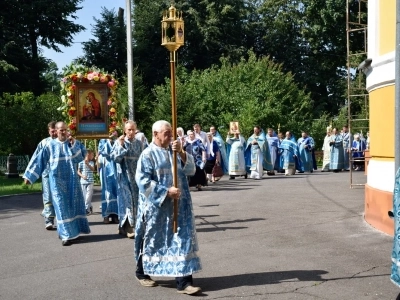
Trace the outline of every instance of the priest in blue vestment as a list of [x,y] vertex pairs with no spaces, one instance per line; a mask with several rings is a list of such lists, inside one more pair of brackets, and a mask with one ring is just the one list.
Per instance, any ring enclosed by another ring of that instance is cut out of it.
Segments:
[[297,141],[300,153],[300,158],[302,162],[301,167],[302,168],[298,171],[301,173],[306,172],[313,172],[313,167],[312,150],[314,147],[314,143],[313,139],[311,139],[306,131],[302,131],[302,137],[297,140],[299,141]]
[[273,170],[266,173],[269,175],[275,175],[275,170],[279,171],[279,166],[278,153],[278,149],[280,142],[278,136],[277,136],[272,128],[268,128],[267,131],[267,136],[266,136],[269,147],[269,152],[270,152],[272,167],[273,165]]
[[332,131],[330,138],[331,155],[330,160],[330,169],[334,172],[338,172],[344,169],[345,164],[344,159],[343,139],[341,134],[338,133],[336,128],[333,128]]
[[111,158],[116,164],[116,175],[118,188],[117,193],[117,197],[119,220],[119,232],[121,235],[125,235],[129,238],[134,238],[134,229],[136,221],[136,215],[139,191],[135,180],[135,176],[137,164],[140,155],[143,150],[143,143],[135,138],[136,128],[136,123],[130,119],[124,126],[124,135],[120,136],[116,142],[111,152]]
[[35,157],[30,165],[26,170],[23,176],[25,180],[25,184],[34,183],[47,169],[47,164],[49,164],[49,183],[52,195],[52,199],[57,221],[57,230],[63,246],[67,246],[71,245],[71,240],[78,238],[81,233],[87,234],[90,233],[89,225],[86,215],[85,204],[77,170],[77,164],[86,158],[86,148],[77,140],[71,137],[67,139],[67,125],[63,122],[57,122],[55,126],[57,133],[57,139],[53,139],[47,143]]
[[263,173],[264,169],[268,171],[273,171],[273,165],[271,162],[271,158],[268,143],[264,131],[258,126],[253,127],[253,135],[248,138],[245,151],[245,155],[246,165],[249,169],[250,173],[250,178],[256,179],[260,179],[263,177]]
[[[175,277],[178,293],[189,294],[195,294],[202,290],[198,287],[194,287],[192,274],[201,270],[201,263],[198,254],[198,247],[192,202],[187,177],[195,174],[195,165],[193,157],[183,150],[179,141],[174,141],[171,146],[172,129],[170,124],[165,121],[158,121],[153,124],[152,130],[153,134],[153,141],[142,153],[139,159],[135,178],[139,189],[139,196],[135,243],[135,256],[137,264],[136,277],[142,286],[153,287],[158,284],[149,276],[156,276]],[[178,199],[178,225],[177,233],[173,233],[173,223],[174,199]],[[177,151],[177,170],[173,170],[173,151]],[[173,186],[173,171],[177,171],[178,187]]]
[[343,143],[343,170],[345,171],[349,171],[350,165],[350,157],[352,142],[352,136],[350,132],[348,130],[348,126],[346,125],[344,126],[343,126],[341,135]]
[[111,219],[113,223],[117,224],[119,223],[118,218],[117,190],[116,167],[114,161],[112,161],[110,155],[112,151],[115,142],[111,139],[102,139],[99,141],[98,152],[98,172],[100,176],[101,188],[101,206],[103,221],[105,224],[109,224]]
[[[43,171],[42,176],[42,193],[43,205],[44,207],[41,215],[44,217],[45,223],[45,228],[48,230],[54,230],[54,223],[55,213],[54,208],[52,203],[50,186],[49,179],[49,165],[48,163],[46,170]],[[35,160],[35,158],[40,152],[49,142],[57,137],[57,131],[55,128],[56,121],[52,121],[48,123],[48,129],[49,137],[44,139],[38,144],[36,149],[32,156],[30,161],[27,167],[28,170],[31,165]]]
[[287,176],[294,175],[296,170],[296,160],[298,160],[300,156],[300,153],[298,148],[298,144],[292,139],[292,135],[290,131],[286,131],[286,137],[281,143],[279,147],[279,151],[281,155],[281,157],[283,161],[283,166],[282,166],[285,171],[285,176]]

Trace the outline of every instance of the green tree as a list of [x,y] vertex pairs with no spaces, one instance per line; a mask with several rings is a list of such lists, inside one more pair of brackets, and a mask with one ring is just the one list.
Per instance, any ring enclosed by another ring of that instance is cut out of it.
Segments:
[[[232,64],[226,59],[221,60],[221,67],[215,67],[202,71],[194,71],[190,73],[181,70],[177,79],[178,119],[178,125],[184,128],[192,128],[194,123],[199,123],[204,127],[212,125],[218,126],[222,132],[227,129],[230,121],[239,121],[242,133],[247,136],[251,133],[254,125],[259,125],[263,128],[272,127],[276,129],[279,123],[282,129],[296,131],[311,126],[311,99],[303,90],[299,89],[291,74],[282,72],[281,66],[273,62],[267,57],[257,59],[251,51],[248,59],[242,59],[238,64]],[[167,79],[167,84],[155,88],[157,100],[153,118],[171,120],[170,86]]]
[[123,9],[119,10],[118,14],[112,9],[111,11],[102,6],[101,19],[93,18],[94,22],[92,26],[92,33],[95,38],[83,43],[83,47],[84,55],[78,58],[78,61],[83,64],[89,66],[96,66],[110,72],[115,72],[118,77],[125,75],[127,70],[126,63],[127,56],[126,47],[126,28],[123,17]]
[[31,155],[34,151],[38,143],[44,138],[48,136],[47,129],[47,124],[53,120],[61,120],[61,114],[57,109],[59,102],[59,96],[53,93],[47,93],[37,97],[30,92],[26,92],[13,95],[6,93],[0,98],[0,122],[2,125],[2,129],[0,132],[0,140],[5,142],[0,144],[0,155],[8,155],[8,153],[12,153],[20,155]]
[[[132,34],[133,38],[133,58],[134,64],[138,66],[138,70],[143,74],[143,82],[145,82],[149,90],[156,84],[161,84],[164,80],[165,77],[169,76],[169,53],[161,44],[161,24],[162,12],[168,8],[164,0],[143,0],[139,1],[134,1],[133,17],[133,23],[134,25]],[[180,55],[178,51],[178,60],[181,61]]]
[[[346,63],[347,56],[346,49],[346,1],[324,0],[278,0],[276,1],[263,1],[258,8],[260,19],[260,28],[263,33],[261,37],[265,46],[261,47],[262,54],[268,54],[277,62],[283,64],[283,70],[292,72],[296,81],[308,91],[314,101],[313,107],[314,115],[318,116],[326,111],[335,115],[345,103],[347,70]],[[364,47],[363,35],[361,31],[354,33],[352,49],[356,51]],[[351,8],[353,12],[358,10],[358,1],[349,1]],[[366,23],[366,14],[361,16]]]
[[[74,13],[81,8],[77,6],[83,1],[81,0],[61,0],[57,1],[47,0],[35,1],[31,0],[23,1],[2,0],[2,6],[8,8],[0,10],[0,45],[7,45],[6,49],[0,52],[0,60],[3,60],[18,69],[18,74],[13,74],[10,77],[11,82],[6,86],[14,86],[19,91],[32,91],[36,96],[43,92],[42,85],[41,74],[47,67],[45,59],[41,56],[40,47],[45,47],[50,48],[56,51],[60,51],[59,45],[67,46],[71,45],[74,35],[85,28],[75,22],[76,17]],[[9,91],[6,88],[2,91]]]
[[[152,117],[153,112],[152,108],[154,105],[154,96],[150,93],[145,85],[144,85],[142,76],[139,73],[136,67],[133,72],[134,76],[134,116],[137,123],[138,127],[141,131],[145,133],[148,138],[151,137]],[[125,111],[125,116],[129,117],[128,92],[127,81],[124,77],[119,88],[120,98],[124,103]]]

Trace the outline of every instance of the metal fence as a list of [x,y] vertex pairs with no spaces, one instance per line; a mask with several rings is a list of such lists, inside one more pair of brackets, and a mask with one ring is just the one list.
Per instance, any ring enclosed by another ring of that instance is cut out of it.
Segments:
[[[21,156],[15,156],[15,157],[17,161],[17,167],[18,173],[23,173],[25,170],[29,162],[29,156],[27,155],[23,155]],[[0,156],[0,171],[1,173],[5,173],[7,170],[7,160],[8,156]]]

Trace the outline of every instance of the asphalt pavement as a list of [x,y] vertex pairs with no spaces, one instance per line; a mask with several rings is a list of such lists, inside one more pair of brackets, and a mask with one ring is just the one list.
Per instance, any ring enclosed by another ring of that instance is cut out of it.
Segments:
[[[134,242],[117,234],[117,224],[103,224],[100,211],[100,189],[96,186],[93,202],[94,214],[89,216],[91,234],[82,236],[79,242],[67,247],[62,246],[56,231],[45,231],[43,219],[40,215],[42,208],[41,194],[21,195],[0,198],[0,299],[182,299],[193,297],[204,299],[375,299],[395,299],[400,291],[390,280],[392,237],[377,231],[364,221],[364,187],[350,188],[350,173],[323,173],[319,171],[286,177],[282,175],[266,176],[261,180],[238,178],[229,181],[226,175],[221,181],[206,187],[202,191],[192,190],[193,203],[203,271],[194,275],[194,284],[203,288],[202,294],[195,296],[177,294],[173,278],[155,278],[160,286],[151,288],[142,287],[135,279]],[[354,172],[353,177],[354,182],[365,183],[367,177],[361,172]]]

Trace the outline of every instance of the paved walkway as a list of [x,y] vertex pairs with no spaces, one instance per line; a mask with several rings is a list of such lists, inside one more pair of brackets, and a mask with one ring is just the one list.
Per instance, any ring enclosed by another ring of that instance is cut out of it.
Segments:
[[[203,271],[195,275],[195,284],[203,288],[201,299],[386,299],[395,299],[400,290],[390,282],[390,256],[392,245],[392,238],[373,229],[363,220],[364,198],[364,188],[349,189],[349,173],[327,173],[315,172],[287,177],[280,175],[268,177],[258,181],[247,179],[223,180],[201,191],[192,192]],[[92,233],[83,237],[81,242],[68,247],[62,247],[55,231],[46,231],[40,214],[42,207],[40,194],[0,198],[0,299],[182,299],[189,296],[176,294],[173,278],[156,278],[161,286],[153,288],[142,288],[134,277],[133,241],[118,236],[116,224],[103,225],[99,207],[99,189],[94,194],[94,214],[89,217]],[[361,173],[354,173],[354,179],[365,183],[365,176]]]

